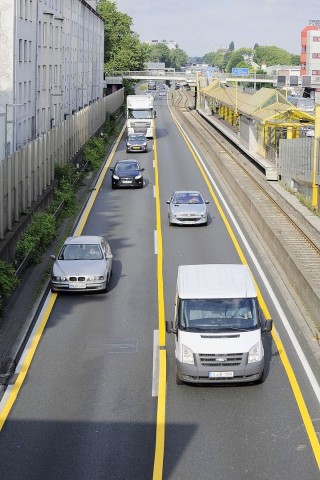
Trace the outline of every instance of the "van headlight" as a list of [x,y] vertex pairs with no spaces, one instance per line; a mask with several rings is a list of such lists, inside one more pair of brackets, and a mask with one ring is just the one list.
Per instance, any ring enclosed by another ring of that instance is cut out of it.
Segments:
[[251,347],[248,354],[248,364],[257,362],[261,360],[262,356],[261,342],[258,342],[258,343]]
[[136,181],[137,180],[141,179],[142,175],[140,174],[136,176],[135,177]]
[[192,350],[188,347],[184,345],[182,345],[182,362],[188,364],[194,364],[194,355]]
[[119,180],[119,176],[115,174],[112,175],[113,179],[118,180]]

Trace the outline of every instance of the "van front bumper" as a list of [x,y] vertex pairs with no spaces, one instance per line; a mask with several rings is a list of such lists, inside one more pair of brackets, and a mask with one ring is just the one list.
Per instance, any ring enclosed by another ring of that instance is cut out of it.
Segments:
[[[232,368],[228,367],[222,368],[210,368],[201,366],[185,364],[177,360],[177,370],[179,379],[187,383],[209,383],[213,384],[234,383],[242,383],[255,382],[260,380],[263,374],[264,366],[264,358],[261,361],[245,365],[233,366]],[[233,371],[233,376],[210,378],[210,372],[220,372],[224,373]]]

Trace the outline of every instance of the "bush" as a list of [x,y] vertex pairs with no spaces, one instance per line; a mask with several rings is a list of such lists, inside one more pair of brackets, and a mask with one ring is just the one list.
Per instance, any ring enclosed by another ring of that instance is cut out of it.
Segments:
[[92,137],[86,144],[83,151],[84,157],[88,164],[90,170],[94,170],[98,169],[101,165],[105,154],[105,150],[104,145],[102,140],[95,137]]
[[34,215],[30,223],[23,234],[21,240],[17,242],[16,251],[16,259],[20,264],[30,251],[33,251],[30,260],[31,263],[39,263],[41,260],[41,255],[50,245],[54,239],[56,234],[56,220],[52,213],[41,212],[34,213]]
[[13,266],[1,260],[0,261],[0,307],[3,300],[11,295],[15,289],[19,284],[19,280],[15,274],[15,270]]

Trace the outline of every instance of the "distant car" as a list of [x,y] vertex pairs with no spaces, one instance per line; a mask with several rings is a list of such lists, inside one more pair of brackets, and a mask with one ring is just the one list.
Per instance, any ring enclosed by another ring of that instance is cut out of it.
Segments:
[[126,151],[129,152],[148,152],[147,139],[144,133],[132,133],[134,134],[129,134],[126,141]]
[[168,210],[169,225],[207,225],[208,217],[207,205],[209,202],[204,200],[200,193],[197,191],[176,191],[166,203],[169,205]]
[[52,292],[66,291],[71,292],[78,291],[107,291],[112,271],[113,256],[108,242],[102,236],[71,236],[66,239],[57,257],[51,256],[55,261],[53,265],[51,277],[51,288]]
[[159,91],[159,96],[166,96],[167,93],[166,90],[162,89]]
[[130,187],[143,188],[143,177],[142,173],[144,170],[137,161],[128,159],[124,160],[120,160],[116,163],[114,167],[109,169],[112,173],[112,189],[123,187]]

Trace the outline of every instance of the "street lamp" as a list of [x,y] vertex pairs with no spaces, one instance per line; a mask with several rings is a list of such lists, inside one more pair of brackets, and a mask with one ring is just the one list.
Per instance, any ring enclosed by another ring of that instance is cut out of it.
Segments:
[[9,123],[14,123],[12,119],[11,122],[8,121],[8,107],[24,106],[23,105],[25,104],[12,104],[6,103],[5,106],[5,151],[4,149],[5,155],[5,159],[8,155],[8,144],[7,140],[8,130],[7,124]]

